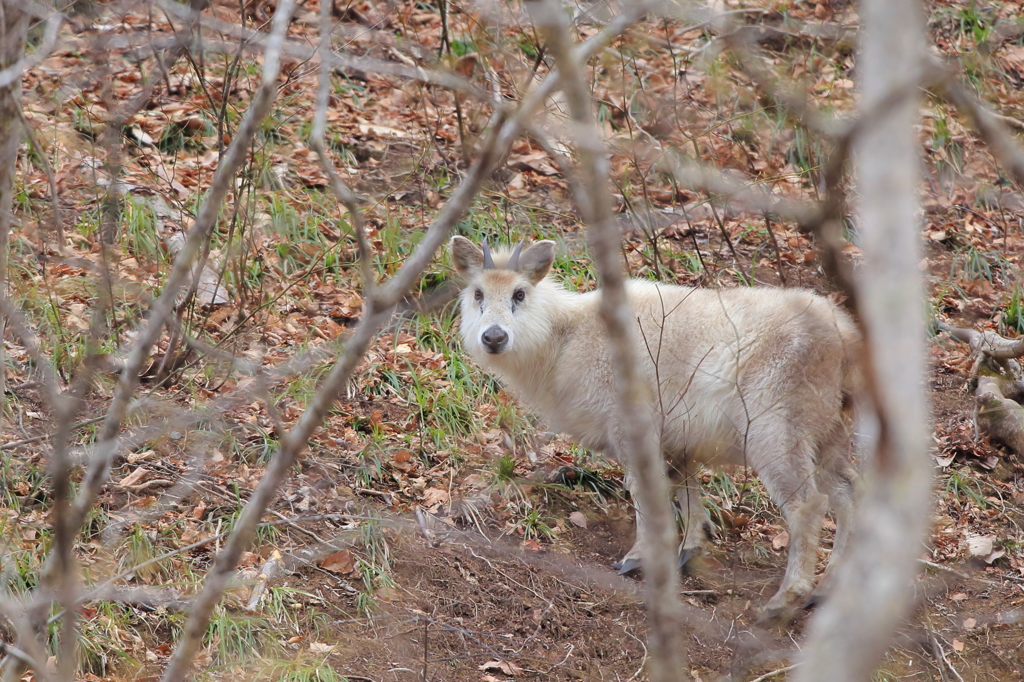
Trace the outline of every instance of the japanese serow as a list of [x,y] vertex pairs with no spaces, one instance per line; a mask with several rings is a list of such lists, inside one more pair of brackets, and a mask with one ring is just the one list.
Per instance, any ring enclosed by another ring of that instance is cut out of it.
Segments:
[[[679,558],[681,566],[697,553],[713,527],[700,498],[699,471],[702,466],[744,465],[754,469],[783,515],[790,532],[788,566],[778,592],[766,603],[764,620],[782,619],[827,591],[829,579],[847,544],[853,516],[855,469],[852,451],[849,395],[856,378],[857,329],[849,316],[828,300],[807,290],[752,287],[725,289],[691,288],[633,279],[625,287],[636,325],[633,338],[646,382],[645,402],[654,415],[658,440],[672,478],[684,526]],[[556,248],[550,240],[493,252],[456,235],[451,241],[451,255],[462,279],[460,334],[465,347],[481,367],[495,374],[556,430],[629,466],[620,431],[615,373],[607,333],[598,313],[600,291],[579,294],[567,290],[549,274]],[[814,578],[822,519],[827,507],[834,513],[837,530],[826,575],[815,590]],[[636,543],[615,566],[622,574],[638,568],[644,541],[644,525],[638,518]]]

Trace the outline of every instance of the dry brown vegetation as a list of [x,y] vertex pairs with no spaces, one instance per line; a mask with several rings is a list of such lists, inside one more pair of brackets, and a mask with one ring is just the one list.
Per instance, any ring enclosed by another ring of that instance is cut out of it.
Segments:
[[[167,670],[208,573],[228,587],[192,638],[202,679],[369,680],[642,679],[648,651],[640,582],[615,576],[609,565],[632,543],[631,510],[619,466],[550,432],[457,348],[451,262],[443,252],[421,273],[411,269],[393,280],[435,222],[455,215],[457,233],[494,242],[557,239],[556,273],[570,289],[591,290],[598,280],[572,193],[591,180],[574,168],[569,103],[560,93],[537,102],[505,156],[498,148],[512,112],[553,71],[555,55],[520,5],[310,0],[295,7],[277,77],[261,86],[271,22],[288,2],[192,2],[199,19],[174,0],[125,2],[27,3],[28,61],[14,119],[5,118],[0,91],[0,135],[25,127],[14,170],[7,284],[0,516],[4,675],[29,679],[156,679]],[[623,6],[575,6],[572,37],[595,45],[585,75],[596,105],[596,125],[610,151],[611,209],[624,235],[622,257],[630,275],[711,287],[761,284],[809,287],[844,301],[844,272],[856,273],[862,257],[841,163],[829,166],[856,105],[858,7],[843,0],[725,0],[715,17],[679,13],[610,23]],[[1009,131],[1024,132],[1024,25],[1016,2],[927,2],[929,43],[959,77],[932,78],[921,102],[924,275],[930,315],[957,326],[1014,337],[1024,331],[1024,204],[1011,145],[986,146],[961,105],[966,92],[985,102]],[[914,590],[915,607],[875,675],[877,680],[1018,680],[1023,676],[1024,457],[976,432],[970,353],[941,333],[931,339],[935,482],[933,528]],[[752,625],[781,578],[788,535],[756,479],[744,471],[706,472],[701,481],[719,534],[698,573],[683,577],[681,599],[688,661],[680,679],[785,680],[808,619],[768,632]],[[315,135],[322,8],[334,26],[322,164]],[[330,363],[360,342],[369,348],[347,381]],[[251,505],[252,538],[228,534],[257,495],[269,508]],[[841,218],[842,235],[811,234],[827,210]],[[220,212],[202,211],[233,160]],[[243,119],[263,92],[267,110],[246,133]],[[341,393],[318,405],[317,389],[327,378]],[[149,333],[153,352],[131,353]],[[372,296],[362,287],[367,276],[381,283]],[[8,59],[0,49],[0,90]],[[59,573],[62,556],[78,568]]]

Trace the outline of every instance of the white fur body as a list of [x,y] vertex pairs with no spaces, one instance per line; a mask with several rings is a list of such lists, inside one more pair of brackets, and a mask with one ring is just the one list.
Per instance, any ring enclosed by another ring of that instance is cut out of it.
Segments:
[[[694,477],[698,465],[748,465],[756,471],[789,522],[792,540],[790,562],[782,588],[769,604],[769,616],[781,615],[808,596],[813,583],[818,533],[826,495],[837,517],[838,530],[833,560],[845,545],[851,509],[853,473],[848,418],[844,411],[858,338],[852,319],[829,301],[806,290],[767,288],[700,289],[629,279],[625,290],[636,321],[634,340],[646,379],[647,401],[655,417],[660,445],[676,483],[683,486],[677,495],[686,519],[683,550],[698,547],[708,522]],[[501,267],[508,256],[496,253],[494,269],[463,268],[468,284],[462,295],[460,332],[464,345],[480,366],[497,375],[515,394],[559,431],[628,465],[617,435],[618,401],[610,347],[598,311],[600,292],[571,293],[550,277],[531,278]],[[501,352],[490,351],[481,338],[486,329],[504,329],[509,339]],[[643,538],[640,524],[637,543],[626,558],[637,558]],[[524,289],[522,301],[512,305],[511,293]]]

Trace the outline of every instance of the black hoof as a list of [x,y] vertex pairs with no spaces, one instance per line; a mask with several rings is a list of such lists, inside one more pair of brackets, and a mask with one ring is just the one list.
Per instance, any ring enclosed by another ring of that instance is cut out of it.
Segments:
[[803,604],[803,609],[808,611],[819,607],[824,601],[824,595],[817,593],[812,593]]
[[625,575],[638,570],[641,566],[640,560],[629,558],[612,564],[612,568],[617,570],[619,575]]
[[678,567],[681,572],[688,572],[694,563],[692,560],[698,557],[700,554],[699,548],[685,548],[680,551],[678,562]]

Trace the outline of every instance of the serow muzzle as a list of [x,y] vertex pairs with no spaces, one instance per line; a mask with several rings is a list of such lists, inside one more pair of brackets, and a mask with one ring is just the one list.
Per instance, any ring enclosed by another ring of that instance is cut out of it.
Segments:
[[494,354],[502,352],[505,348],[509,339],[508,333],[503,329],[496,325],[492,325],[481,333],[481,341],[489,353]]

